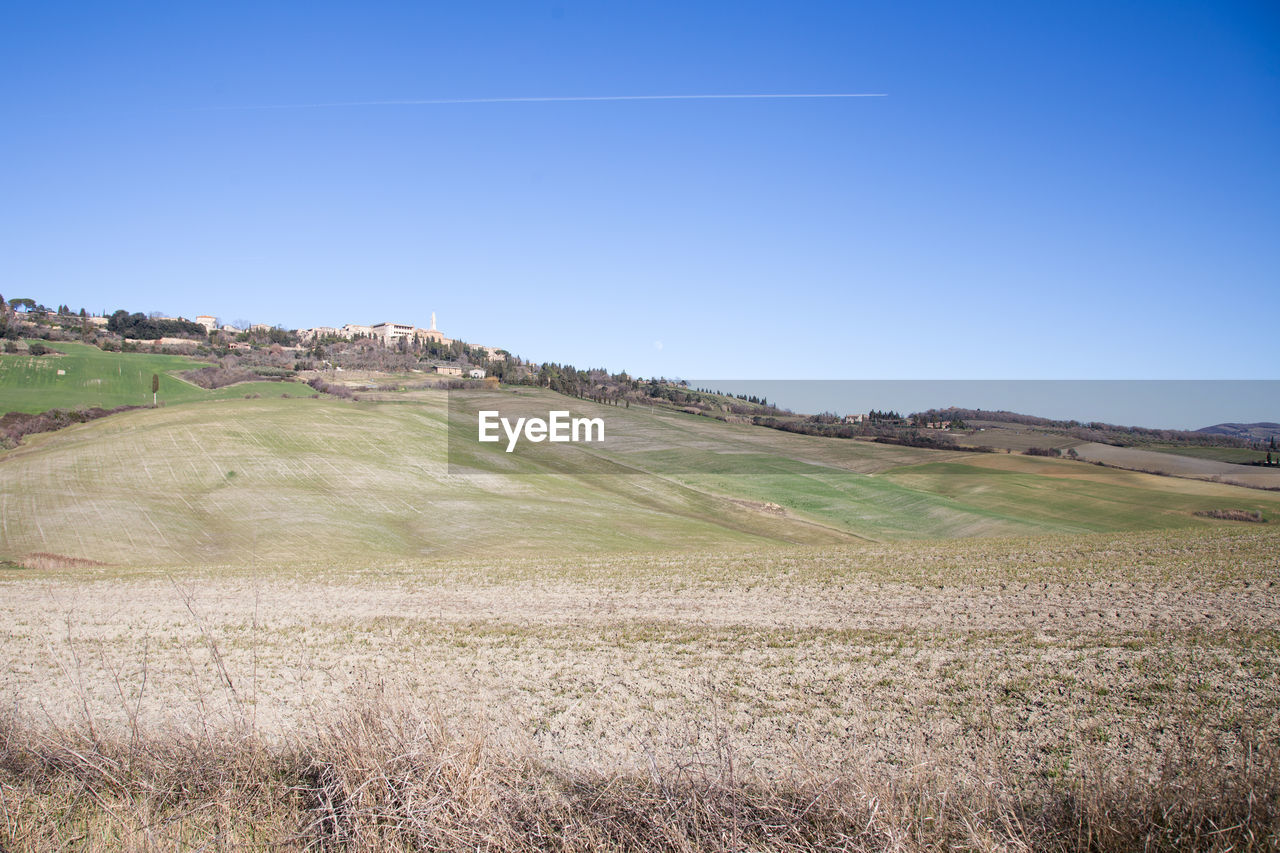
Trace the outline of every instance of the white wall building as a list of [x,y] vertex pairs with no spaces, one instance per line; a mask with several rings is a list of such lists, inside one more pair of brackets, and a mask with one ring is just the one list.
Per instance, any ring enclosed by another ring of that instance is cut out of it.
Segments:
[[414,336],[416,329],[411,325],[383,322],[372,327],[372,334],[380,339],[385,346],[392,346],[400,339]]

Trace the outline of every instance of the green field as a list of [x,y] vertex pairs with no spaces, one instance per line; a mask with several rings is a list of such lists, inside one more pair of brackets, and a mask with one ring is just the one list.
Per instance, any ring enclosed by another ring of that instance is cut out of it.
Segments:
[[[227,400],[205,406],[139,410],[33,437],[2,456],[5,475],[0,487],[0,560],[46,551],[113,564],[326,564],[519,553],[556,555],[796,544],[821,545],[891,540],[1145,530],[1232,524],[1195,517],[1194,511],[1221,508],[1260,510],[1268,519],[1280,515],[1280,494],[1040,458],[938,451],[796,435],[670,412],[600,406],[534,389],[458,392],[448,408],[444,391],[413,392],[398,402],[354,402],[323,398]],[[605,445],[536,446],[508,455],[496,444],[448,443],[448,422],[473,431],[475,409],[492,406],[532,414],[559,407],[606,418],[610,435]]]
[[47,345],[58,353],[41,356],[18,354],[0,355],[0,413],[13,411],[35,413],[55,408],[74,408],[80,406],[114,407],[124,405],[148,405],[152,402],[151,377],[160,375],[159,401],[167,405],[211,400],[241,398],[247,395],[311,394],[311,389],[300,383],[256,382],[239,384],[214,390],[203,389],[178,377],[176,373],[208,365],[187,357],[145,353],[111,353],[86,344],[70,342],[54,342]]

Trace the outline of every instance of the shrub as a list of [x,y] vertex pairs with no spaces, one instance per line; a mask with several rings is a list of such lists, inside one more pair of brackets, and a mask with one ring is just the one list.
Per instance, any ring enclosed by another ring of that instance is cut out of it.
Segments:
[[241,369],[210,366],[197,369],[185,371],[181,374],[183,378],[200,387],[211,390],[243,382],[258,380],[260,377],[252,371]]
[[345,386],[337,385],[329,383],[319,377],[315,377],[308,381],[309,386],[319,392],[345,399],[353,399],[355,395],[353,391]]
[[0,438],[11,447],[21,442],[22,437],[27,435],[57,430],[73,424],[86,422],[124,411],[140,408],[139,406],[120,406],[110,409],[105,409],[98,407],[71,410],[63,409],[52,409],[42,413],[34,414],[11,412],[0,418]]
[[1193,513],[1197,516],[1226,520],[1259,523],[1265,523],[1265,519],[1260,511],[1254,511],[1238,509],[1215,509],[1213,510],[1201,510]]

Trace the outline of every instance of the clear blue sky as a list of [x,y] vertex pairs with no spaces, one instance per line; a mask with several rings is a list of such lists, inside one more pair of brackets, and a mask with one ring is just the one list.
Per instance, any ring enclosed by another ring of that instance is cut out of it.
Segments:
[[[535,358],[672,376],[851,378],[1276,378],[1280,303],[1280,10],[1274,2],[892,3],[51,3],[6,4],[0,29],[0,293],[95,310],[125,308],[304,326],[392,320],[426,325],[433,310],[445,332]],[[621,101],[325,106],[391,100],[725,93],[886,93],[865,99]]]

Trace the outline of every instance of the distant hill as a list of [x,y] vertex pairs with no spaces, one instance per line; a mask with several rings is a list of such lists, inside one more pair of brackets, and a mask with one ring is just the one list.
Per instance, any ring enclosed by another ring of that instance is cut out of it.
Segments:
[[1237,437],[1252,440],[1267,440],[1276,435],[1280,435],[1280,423],[1268,422],[1249,423],[1251,424],[1227,423],[1218,424],[1197,430],[1200,433]]

